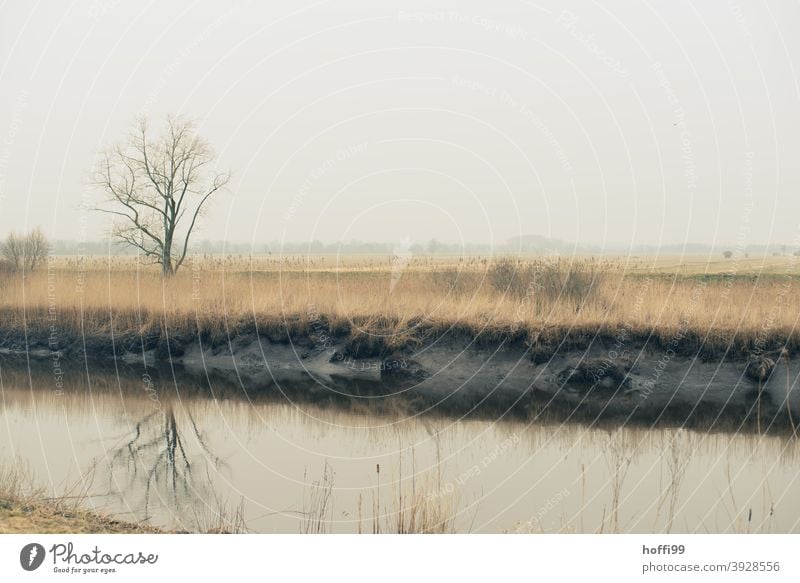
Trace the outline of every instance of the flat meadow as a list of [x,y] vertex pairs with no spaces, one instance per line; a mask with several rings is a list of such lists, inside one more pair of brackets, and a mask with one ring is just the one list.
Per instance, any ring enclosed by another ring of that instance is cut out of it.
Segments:
[[167,325],[171,332],[210,331],[229,334],[245,323],[304,330],[321,325],[331,330],[374,332],[405,338],[415,330],[453,328],[475,334],[579,334],[620,331],[636,336],[691,337],[703,345],[718,348],[775,343],[794,346],[798,335],[800,258],[790,255],[754,258],[660,257],[451,256],[219,255],[193,255],[176,275],[164,280],[156,266],[146,265],[131,256],[92,257],[54,256],[41,268],[30,273],[0,272],[0,309],[4,330],[53,325],[64,331],[89,335],[111,330],[138,334]]

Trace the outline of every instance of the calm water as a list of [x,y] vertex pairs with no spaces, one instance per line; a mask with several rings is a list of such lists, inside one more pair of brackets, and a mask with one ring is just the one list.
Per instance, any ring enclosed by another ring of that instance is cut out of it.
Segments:
[[460,532],[664,532],[800,532],[800,483],[797,441],[784,437],[634,427],[620,428],[507,419],[495,421],[412,415],[360,401],[322,405],[281,399],[247,399],[238,387],[196,383],[185,378],[170,382],[109,374],[70,373],[60,394],[47,371],[33,372],[3,364],[0,418],[0,466],[15,463],[52,494],[59,495],[78,486],[90,492],[86,505],[133,520],[149,519],[155,525],[192,530],[214,526],[221,508],[231,515],[241,510],[247,527],[254,532],[364,532],[396,530],[400,508],[408,518],[412,503],[431,520],[452,516],[448,529]]

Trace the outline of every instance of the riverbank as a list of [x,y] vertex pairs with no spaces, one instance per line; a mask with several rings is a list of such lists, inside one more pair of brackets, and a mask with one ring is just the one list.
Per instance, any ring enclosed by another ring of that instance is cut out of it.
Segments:
[[22,497],[17,494],[6,492],[0,489],[0,534],[122,534],[161,533],[161,530],[147,525],[126,522],[88,510],[62,500],[56,500],[34,497]]
[[86,497],[67,495],[55,498],[45,497],[43,493],[30,485],[31,480],[15,466],[0,465],[0,534],[76,534],[157,533],[162,531],[147,524],[126,522],[86,508],[82,505]]
[[232,327],[221,338],[202,331],[191,334],[112,332],[95,330],[91,336],[66,338],[62,333],[57,348],[50,345],[50,329],[30,324],[23,334],[0,330],[0,358],[19,360],[23,356],[43,379],[36,383],[63,392],[66,375],[83,374],[85,368],[115,367],[116,373],[141,377],[143,390],[156,400],[161,390],[153,385],[154,376],[188,375],[193,385],[205,385],[218,394],[220,383],[237,388],[243,398],[269,394],[307,401],[370,399],[377,396],[402,400],[416,412],[432,410],[459,416],[474,414],[544,416],[590,422],[602,419],[651,424],[656,422],[708,428],[725,423],[733,430],[795,429],[800,419],[800,353],[783,345],[729,347],[726,351],[707,350],[702,340],[687,332],[668,338],[654,334],[644,338],[618,330],[548,330],[534,338],[523,332],[510,330],[475,331],[456,326],[443,330],[419,326],[404,341],[342,329],[334,332],[319,319],[314,324],[263,331],[257,326]]
[[240,533],[246,530],[241,516],[237,513],[229,515],[225,508],[217,507],[202,524],[198,522],[183,524],[177,530],[173,528],[165,529],[143,522],[128,521],[87,507],[87,500],[91,497],[85,492],[79,495],[65,495],[58,497],[46,497],[40,490],[24,485],[19,471],[0,469],[0,534],[141,534],[186,533],[192,532],[213,534]]
[[796,416],[800,417],[800,336],[794,322],[800,310],[797,267],[793,257],[773,258],[769,265],[734,259],[714,264],[648,266],[648,261],[544,258],[522,260],[472,257],[355,258],[313,257],[285,258],[195,258],[188,268],[169,280],[126,257],[88,265],[84,259],[53,259],[42,272],[0,275],[0,357],[29,359],[50,372],[49,386],[63,391],[65,370],[122,363],[144,376],[146,367],[178,368],[200,377],[209,373],[242,387],[245,396],[272,393],[302,395],[310,399],[402,396],[419,409],[436,408],[460,415],[487,409],[531,415],[548,414],[568,418],[711,425],[723,420],[741,428],[783,427],[796,431]]

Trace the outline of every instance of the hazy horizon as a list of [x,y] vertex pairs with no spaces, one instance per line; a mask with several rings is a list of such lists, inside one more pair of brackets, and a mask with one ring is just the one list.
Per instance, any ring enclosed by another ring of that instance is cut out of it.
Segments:
[[[256,242],[231,239],[211,239],[198,237],[190,244],[190,253],[202,254],[209,253],[252,254],[256,255],[285,253],[290,254],[304,253],[317,254],[373,254],[377,255],[396,254],[427,255],[432,254],[478,256],[485,254],[547,256],[557,255],[567,257],[572,255],[639,256],[717,256],[728,250],[739,258],[747,256],[754,258],[771,255],[796,255],[800,253],[800,245],[780,242],[765,244],[753,243],[746,245],[723,243],[707,244],[690,242],[654,245],[643,244],[627,245],[594,245],[535,236],[529,237],[524,236],[497,243],[492,246],[475,242],[464,244],[434,238],[426,241],[417,241],[407,238],[401,241],[375,240],[275,240]],[[51,239],[51,254],[56,255],[137,255],[136,249],[108,236],[104,238],[87,240],[71,239]]]
[[40,225],[52,239],[97,240],[107,231],[108,217],[86,210],[100,195],[86,185],[98,150],[122,138],[136,116],[147,115],[155,127],[170,113],[193,117],[219,156],[219,167],[233,171],[229,189],[216,199],[196,238],[245,242],[336,240],[443,242],[498,245],[515,236],[535,235],[606,248],[689,244],[709,246],[798,244],[800,95],[792,54],[800,54],[800,41],[789,30],[800,14],[798,4],[744,2],[726,7],[628,3],[613,10],[587,2],[543,3],[504,0],[487,8],[476,2],[406,2],[380,6],[360,1],[295,5],[199,2],[191,6],[138,5],[92,0],[70,4],[10,2],[0,8],[0,235]]

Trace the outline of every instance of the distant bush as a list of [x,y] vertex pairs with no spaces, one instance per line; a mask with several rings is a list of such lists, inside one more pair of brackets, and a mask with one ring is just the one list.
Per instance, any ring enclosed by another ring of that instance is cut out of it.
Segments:
[[724,258],[729,259],[732,257],[733,253],[732,251],[728,250],[727,250],[723,252],[723,254]]
[[463,269],[452,268],[438,269],[430,274],[434,288],[440,294],[451,294],[457,296],[469,295],[475,292],[476,288],[480,286],[481,282],[480,274]]
[[573,302],[577,311],[588,301],[602,283],[606,275],[597,262],[589,260],[565,261],[559,260],[538,260],[531,262],[524,262],[508,258],[503,258],[491,265],[488,271],[488,281],[498,293],[518,299],[528,297],[540,308],[558,301]]
[[487,274],[489,282],[495,290],[502,294],[518,298],[524,297],[527,291],[528,277],[526,277],[527,267],[523,267],[521,263],[510,258],[503,258],[493,263],[490,267]]
[[37,228],[27,234],[21,235],[11,232],[0,246],[0,251],[8,267],[12,270],[19,270],[32,271],[47,260],[50,252],[50,244],[41,229]]

